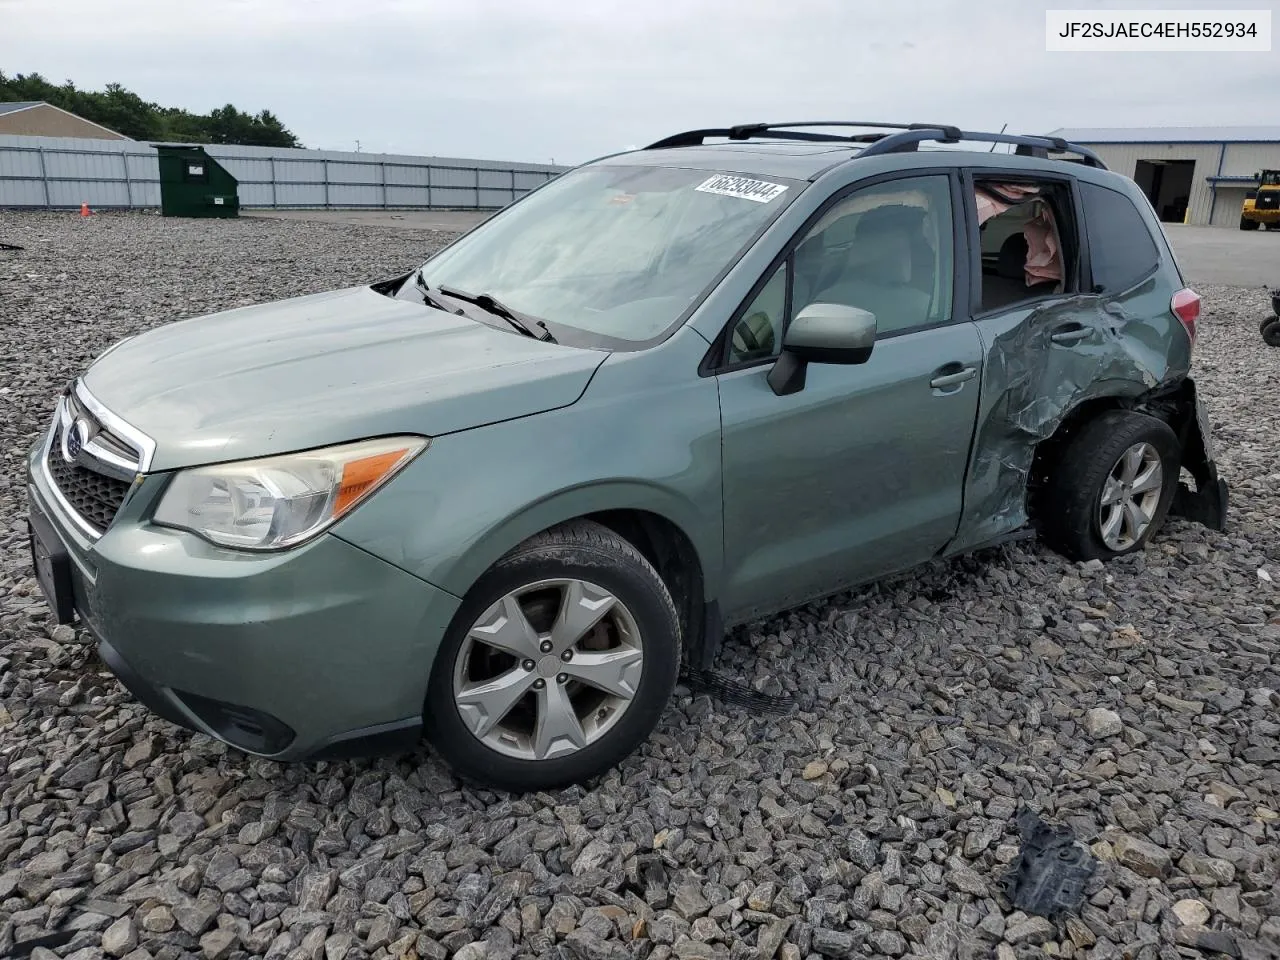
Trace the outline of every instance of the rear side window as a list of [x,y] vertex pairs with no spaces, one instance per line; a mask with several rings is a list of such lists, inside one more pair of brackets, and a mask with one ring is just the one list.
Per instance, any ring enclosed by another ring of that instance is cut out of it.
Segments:
[[1079,182],[1080,192],[1087,227],[1093,280],[1098,292],[1119,293],[1133,286],[1155,270],[1159,262],[1159,252],[1145,221],[1132,201],[1123,193],[1086,182]]
[[975,184],[974,195],[978,220],[981,262],[980,312],[1012,309],[1039,298],[1074,292],[1076,288],[1077,240],[1069,187],[1062,182],[1021,180],[1012,182],[983,178]]

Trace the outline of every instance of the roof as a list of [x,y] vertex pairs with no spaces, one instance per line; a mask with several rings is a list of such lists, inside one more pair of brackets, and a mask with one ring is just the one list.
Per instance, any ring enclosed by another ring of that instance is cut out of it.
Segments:
[[1199,126],[1185,126],[1130,128],[1062,128],[1052,131],[1051,136],[1057,136],[1079,144],[1119,143],[1212,143],[1235,142],[1280,142],[1280,126],[1231,126],[1221,127]]
[[27,109],[41,105],[42,101],[17,101],[15,102],[0,102],[0,114],[4,114]]
[[604,162],[636,165],[675,166],[688,168],[760,174],[798,180],[808,180],[837,164],[856,155],[864,145],[826,143],[814,144],[786,142],[753,141],[749,143],[718,143],[699,146],[636,150],[604,158]]
[[98,128],[112,134],[116,137],[126,140],[132,139],[112,129],[57,106],[44,101],[17,101],[0,103],[0,115],[10,114],[37,107],[45,107],[71,117],[82,123]]

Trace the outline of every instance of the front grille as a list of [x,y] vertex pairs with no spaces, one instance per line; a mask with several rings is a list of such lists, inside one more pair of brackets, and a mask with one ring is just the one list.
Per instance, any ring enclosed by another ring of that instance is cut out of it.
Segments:
[[54,434],[47,458],[47,465],[51,479],[66,502],[84,521],[99,532],[104,531],[111,523],[123,502],[131,484],[126,481],[104,475],[79,464],[67,463],[61,454],[62,429],[59,425]]
[[85,419],[95,425],[94,438],[95,443],[107,452],[123,460],[136,463],[141,459],[141,453],[131,443],[113,433],[92,414],[72,391],[64,398],[67,414],[64,423],[73,422],[77,419]]

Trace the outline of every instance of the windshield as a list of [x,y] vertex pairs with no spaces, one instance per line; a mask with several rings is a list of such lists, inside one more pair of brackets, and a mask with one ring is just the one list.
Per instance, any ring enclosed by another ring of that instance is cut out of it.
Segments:
[[1273,186],[1280,185],[1280,170],[1276,171],[1267,171],[1263,173],[1261,180],[1261,185],[1266,186]]
[[705,170],[601,165],[567,172],[436,255],[423,266],[423,277],[432,289],[449,288],[471,294],[488,294],[513,310],[546,321],[560,338],[566,327],[590,334],[589,340],[644,342],[664,333],[694,303],[800,189],[794,180],[748,178]]

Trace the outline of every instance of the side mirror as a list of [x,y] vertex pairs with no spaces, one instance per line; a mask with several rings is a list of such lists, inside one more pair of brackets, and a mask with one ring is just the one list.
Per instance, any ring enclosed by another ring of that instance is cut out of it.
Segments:
[[804,387],[807,363],[860,364],[869,360],[876,339],[877,323],[875,315],[867,310],[842,304],[814,303],[805,307],[794,317],[783,338],[782,352],[768,376],[769,385],[778,396],[796,392]]

